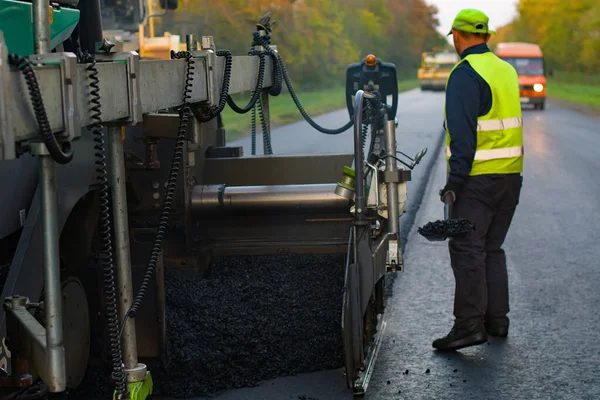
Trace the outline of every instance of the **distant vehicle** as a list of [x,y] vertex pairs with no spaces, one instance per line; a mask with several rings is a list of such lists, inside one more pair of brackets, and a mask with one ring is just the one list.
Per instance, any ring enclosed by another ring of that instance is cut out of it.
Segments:
[[171,51],[179,51],[186,50],[186,43],[182,41],[180,36],[166,32],[161,36],[157,33],[156,24],[157,20],[166,16],[168,12],[176,12],[177,6],[177,1],[171,0],[166,1],[160,0],[140,0],[132,2],[132,6],[127,12],[123,12],[123,3],[112,0],[100,0],[102,12],[103,36],[109,40],[123,42],[123,51],[137,51],[142,59],[170,59]]
[[435,52],[426,52],[422,53],[422,65],[418,72],[418,79],[420,80],[421,90],[445,90],[446,82],[452,69],[459,60],[458,56],[455,52],[447,51]]
[[496,55],[511,64],[517,71],[519,78],[521,104],[533,104],[536,109],[544,110],[547,92],[546,87],[547,84],[543,53],[541,49],[537,44],[516,42],[507,42],[503,43],[498,43],[494,51]]

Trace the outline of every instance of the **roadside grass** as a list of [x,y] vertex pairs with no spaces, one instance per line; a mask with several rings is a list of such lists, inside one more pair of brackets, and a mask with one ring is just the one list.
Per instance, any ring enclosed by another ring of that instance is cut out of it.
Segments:
[[548,91],[548,95],[567,102],[592,108],[596,111],[600,112],[600,75],[589,75],[569,73],[558,74],[554,77],[549,79]]
[[[312,118],[322,114],[344,108],[346,107],[345,98],[345,88],[344,86],[313,91],[297,92],[298,97],[305,110]],[[286,90],[276,97],[270,97],[269,102],[269,110],[270,114],[271,128],[299,121],[303,119],[290,94]],[[251,112],[244,114],[236,114],[228,105],[223,112],[223,121],[227,134],[227,141],[232,141],[250,135],[250,124]],[[401,92],[413,89],[419,86],[419,80],[407,80],[398,82],[398,89]],[[250,93],[245,93],[232,96],[238,105],[243,106],[247,104],[250,99]],[[257,115],[257,132],[261,133],[260,122]]]

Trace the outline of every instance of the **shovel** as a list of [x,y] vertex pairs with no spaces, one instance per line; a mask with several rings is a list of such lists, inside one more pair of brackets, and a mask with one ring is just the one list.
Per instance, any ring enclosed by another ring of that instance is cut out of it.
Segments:
[[418,228],[418,233],[430,241],[444,241],[449,238],[461,237],[475,230],[474,225],[468,219],[464,218],[451,219],[453,204],[453,196],[451,193],[447,193],[443,200],[444,200],[444,220],[439,220],[434,222],[430,222],[423,226]]

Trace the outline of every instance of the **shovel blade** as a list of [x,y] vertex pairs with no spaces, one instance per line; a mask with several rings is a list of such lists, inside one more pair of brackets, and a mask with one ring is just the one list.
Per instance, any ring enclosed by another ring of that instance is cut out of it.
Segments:
[[444,241],[449,238],[456,238],[465,236],[474,230],[474,226],[467,220],[457,220],[448,219],[444,220],[440,220],[426,224],[425,226],[418,228],[418,233],[430,241],[435,242]]
[[432,242],[436,242],[445,241],[447,238],[447,236],[443,235],[427,235],[421,234],[423,237]]

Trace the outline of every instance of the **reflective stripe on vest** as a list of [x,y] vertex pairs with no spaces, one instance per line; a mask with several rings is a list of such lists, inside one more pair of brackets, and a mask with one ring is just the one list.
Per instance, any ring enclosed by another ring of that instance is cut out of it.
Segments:
[[[475,154],[474,160],[478,160],[485,161],[483,160],[503,159],[523,156],[524,152],[522,146],[508,148],[485,150],[477,150]],[[450,147],[446,146],[446,156],[449,157],[452,155]]]
[[[499,58],[491,52],[481,54],[472,54],[459,61],[451,71],[450,77],[461,63],[468,62],[475,71],[490,87],[492,98],[492,106],[486,115],[478,116],[477,120],[475,153],[469,176],[488,174],[510,174],[523,172],[523,123],[517,72],[511,65]],[[444,127],[446,131],[446,158],[448,163],[452,154],[449,148],[452,140],[444,111]]]
[[[516,117],[499,120],[478,120],[477,125],[477,131],[483,132],[484,131],[497,131],[501,130],[521,127],[523,126],[523,122],[521,117]],[[448,125],[446,119],[444,122],[444,127]]]

